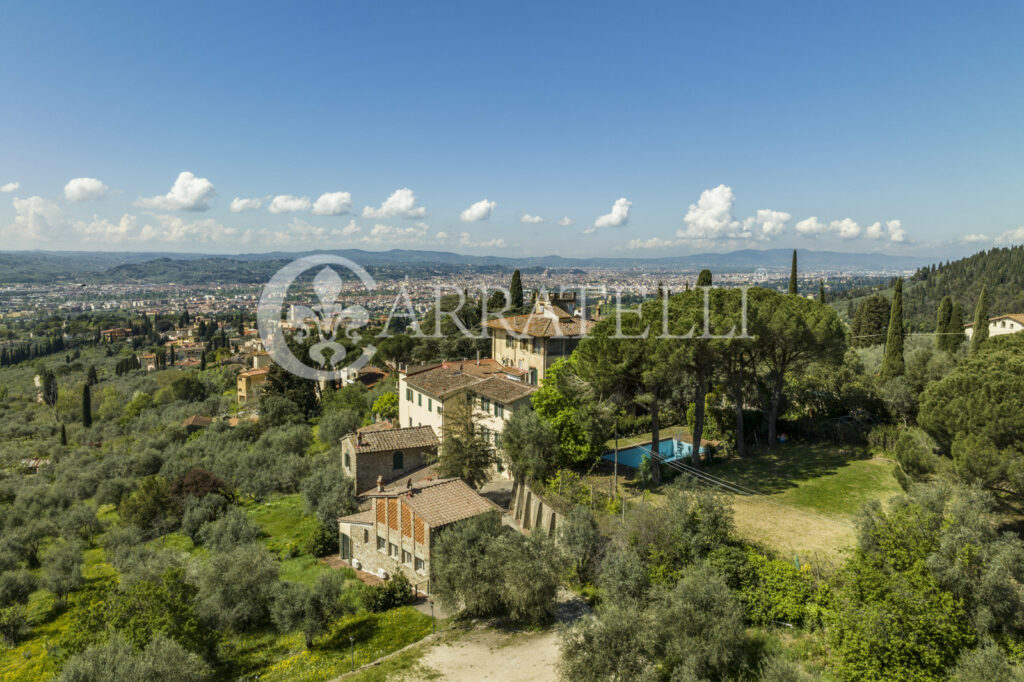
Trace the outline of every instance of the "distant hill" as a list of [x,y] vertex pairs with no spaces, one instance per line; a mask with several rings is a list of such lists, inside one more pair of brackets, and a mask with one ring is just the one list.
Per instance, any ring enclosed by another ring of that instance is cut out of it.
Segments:
[[906,320],[922,329],[934,329],[938,307],[943,297],[947,295],[960,302],[965,314],[965,322],[973,321],[973,313],[983,285],[988,287],[990,316],[1008,313],[1024,313],[1024,245],[982,251],[962,259],[919,269],[904,290],[904,312]]
[[[725,253],[708,253],[658,258],[615,257],[611,258],[578,258],[553,255],[526,257],[478,256],[448,252],[398,249],[377,252],[357,249],[331,251],[279,252],[227,255],[168,253],[60,252],[41,251],[0,252],[0,283],[36,283],[70,281],[94,282],[125,281],[161,283],[233,282],[250,283],[265,281],[284,263],[301,256],[324,253],[346,257],[366,267],[414,272],[424,269],[448,268],[525,269],[566,269],[595,268],[659,270],[697,270],[704,268],[744,273],[762,269],[772,272],[789,272],[792,249],[742,250]],[[800,271],[901,272],[915,269],[926,261],[916,257],[806,250],[799,249]]]

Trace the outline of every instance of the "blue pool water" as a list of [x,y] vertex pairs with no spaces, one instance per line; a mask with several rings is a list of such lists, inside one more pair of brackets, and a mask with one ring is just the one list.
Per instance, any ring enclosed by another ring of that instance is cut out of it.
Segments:
[[[691,456],[693,452],[693,447],[691,443],[671,438],[660,440],[658,450],[661,455],[670,460]],[[650,447],[650,443],[642,445],[619,449],[618,460],[619,464],[639,469],[642,458],[646,456],[646,452]],[[613,450],[604,454],[603,458],[610,461],[615,461],[615,454]]]

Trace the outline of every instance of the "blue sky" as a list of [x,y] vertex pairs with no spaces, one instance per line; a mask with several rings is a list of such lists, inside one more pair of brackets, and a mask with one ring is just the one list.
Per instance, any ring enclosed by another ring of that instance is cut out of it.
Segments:
[[1024,241],[1024,5],[1017,3],[819,3],[335,3],[291,5],[250,3],[7,4],[0,15],[0,224],[6,248],[232,252],[326,248],[429,248],[472,253],[656,256],[744,248],[792,247],[954,256],[994,244]]

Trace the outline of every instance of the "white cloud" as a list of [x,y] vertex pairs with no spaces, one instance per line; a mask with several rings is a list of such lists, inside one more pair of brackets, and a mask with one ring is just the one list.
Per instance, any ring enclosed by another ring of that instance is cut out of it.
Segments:
[[425,238],[429,229],[429,225],[418,221],[415,226],[409,227],[395,227],[384,224],[375,224],[365,240],[371,243],[400,242],[417,242]]
[[885,231],[881,223],[876,221],[876,222],[868,226],[864,230],[864,234],[866,238],[873,239],[880,239],[885,235]]
[[997,239],[998,242],[1008,244],[1017,244],[1024,243],[1024,225],[1012,230],[1008,230],[1001,234]]
[[230,212],[237,213],[259,210],[262,206],[264,200],[260,198],[247,198],[235,197],[230,204]]
[[973,233],[964,236],[961,241],[965,243],[974,243],[985,242],[989,241],[989,237],[983,234],[977,233]]
[[13,192],[17,190],[20,186],[19,182],[13,181],[15,182],[9,182],[1,186],[0,187],[0,192],[7,193]]
[[558,221],[558,225],[563,226],[570,226],[574,224],[574,221],[567,216],[565,216]]
[[815,236],[823,233],[827,230],[827,226],[820,221],[815,215],[796,223],[795,229],[798,234],[806,236]]
[[674,242],[670,240],[653,237],[645,240],[637,239],[632,240],[627,244],[626,248],[631,249],[646,249],[663,248],[673,246]]
[[792,218],[791,214],[785,212],[766,209],[760,209],[756,211],[755,223],[761,227],[761,233],[764,238],[770,238],[784,233],[788,223]]
[[439,231],[434,237],[438,240],[445,240],[449,237],[448,236],[447,232],[443,231]]
[[75,202],[83,202],[101,197],[107,193],[109,189],[106,185],[96,178],[82,177],[70,180],[64,187],[64,195],[67,200]]
[[619,227],[627,224],[632,203],[623,196],[615,201],[609,213],[599,216],[595,221],[592,227],[586,229],[584,232],[589,234],[601,228],[612,227]]
[[351,236],[360,233],[362,228],[356,224],[355,220],[350,220],[350,222],[344,227],[340,231],[342,236]]
[[12,203],[16,214],[14,220],[8,231],[10,236],[19,238],[23,240],[47,240],[54,236],[66,223],[60,206],[56,203],[38,196],[32,196],[26,199],[15,198]]
[[886,222],[890,240],[893,242],[901,243],[905,241],[906,236],[906,232],[900,220],[891,220]]
[[392,193],[377,209],[366,205],[363,211],[363,217],[378,219],[393,217],[416,218],[423,218],[426,214],[426,208],[416,205],[416,198],[412,190],[408,188],[401,188]]
[[104,218],[100,218],[94,215],[90,222],[83,224],[78,228],[86,240],[105,242],[121,242],[138,238],[138,217],[125,213],[117,223]]
[[468,208],[462,211],[459,217],[462,222],[475,222],[488,219],[495,208],[497,203],[486,198],[473,204]]
[[313,205],[312,209],[312,213],[316,215],[332,216],[345,214],[351,210],[352,204],[351,193],[339,191],[325,193],[320,196]]
[[861,228],[858,223],[849,218],[832,221],[829,225],[830,230],[837,233],[840,238],[845,239],[852,239],[858,237],[861,233]]
[[467,232],[462,232],[459,236],[459,245],[462,246],[474,248],[503,248],[507,245],[504,239],[496,238],[490,240],[478,242],[472,240],[471,235]]
[[539,216],[525,213],[520,217],[520,222],[526,224],[537,224],[545,222],[545,219]]
[[306,210],[310,208],[311,203],[308,197],[298,197],[291,195],[276,195],[273,199],[268,209],[270,213],[279,214]]
[[741,228],[740,223],[734,219],[733,214],[734,195],[732,189],[723,183],[716,187],[702,192],[696,204],[691,204],[684,220],[688,228],[678,233],[678,237],[690,239],[697,238],[712,239],[727,236]]
[[204,211],[209,209],[209,202],[215,195],[215,187],[208,179],[196,177],[193,173],[185,171],[180,173],[170,191],[165,195],[159,195],[147,198],[139,198],[134,205],[144,208],[167,210]]
[[141,227],[138,238],[143,241],[153,241],[170,243],[193,242],[207,243],[214,242],[220,242],[237,239],[241,232],[237,228],[227,227],[212,219],[202,219],[194,221],[189,221],[178,216],[166,214],[148,214],[152,220]]

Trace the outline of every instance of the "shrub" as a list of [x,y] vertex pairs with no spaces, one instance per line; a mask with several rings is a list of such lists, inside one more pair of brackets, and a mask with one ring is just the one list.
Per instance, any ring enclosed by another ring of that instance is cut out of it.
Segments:
[[313,532],[307,541],[307,551],[311,556],[318,557],[322,557],[331,554],[337,553],[339,549],[339,535],[337,531],[318,522]]
[[804,619],[806,605],[812,598],[814,591],[807,576],[803,574],[790,562],[770,559],[750,549],[747,553],[747,580],[741,585],[740,596],[748,620],[754,624],[763,625],[780,622],[792,625],[801,625]]
[[197,656],[187,651],[173,641],[162,636],[156,637],[143,651],[137,651],[120,634],[114,634],[107,642],[91,647],[85,651],[70,658],[61,672],[58,682],[101,682],[107,680],[137,680],[141,682],[154,682],[171,679],[177,682],[203,682],[213,679],[213,671]]
[[256,545],[244,545],[225,552],[214,553],[200,569],[199,582],[198,612],[221,629],[242,631],[265,623],[269,616],[269,607],[271,592],[277,580],[278,565],[266,550]]
[[23,637],[28,630],[28,626],[25,608],[23,604],[13,604],[0,609],[0,635],[8,644],[13,645]]
[[23,604],[27,602],[30,594],[36,589],[36,578],[32,573],[23,569],[4,572],[0,576],[0,607],[5,607],[17,603]]
[[594,578],[603,550],[604,540],[598,529],[593,513],[587,507],[577,506],[572,509],[558,528],[560,547],[571,566],[574,577],[581,583],[588,583]]
[[398,571],[391,577],[381,584],[372,586],[366,591],[364,597],[367,609],[372,612],[379,613],[408,604],[412,596],[412,588],[408,579],[402,571]]
[[220,518],[205,524],[198,530],[198,536],[203,545],[214,551],[226,551],[238,546],[256,542],[261,537],[261,531],[258,525],[251,521],[244,511],[236,507],[232,507]]

